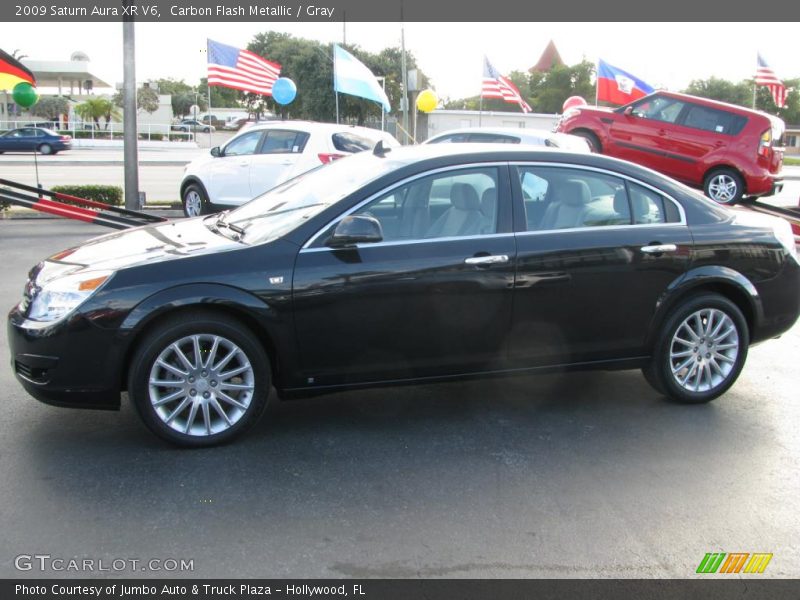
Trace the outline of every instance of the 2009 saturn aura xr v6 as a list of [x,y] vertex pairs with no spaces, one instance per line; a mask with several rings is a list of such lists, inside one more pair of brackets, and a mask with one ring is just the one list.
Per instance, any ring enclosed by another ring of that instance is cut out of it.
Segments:
[[22,299],[7,320],[13,370],[24,388],[37,399],[59,406],[117,409],[124,390],[149,429],[172,443],[202,447],[232,439],[259,419],[272,385],[284,399],[352,387],[573,368],[641,369],[655,391],[682,402],[705,402],[722,395],[740,375],[750,345],[779,335],[793,325],[800,310],[800,266],[788,222],[722,206],[654,171],[604,156],[505,146],[438,145],[388,150],[379,145],[373,150],[326,165],[289,181],[237,209],[217,215],[143,227],[101,237],[48,258],[32,269]]

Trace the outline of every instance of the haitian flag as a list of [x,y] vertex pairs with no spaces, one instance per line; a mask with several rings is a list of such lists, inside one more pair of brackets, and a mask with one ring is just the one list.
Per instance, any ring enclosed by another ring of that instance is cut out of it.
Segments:
[[632,102],[655,91],[653,87],[629,73],[611,65],[601,59],[598,63],[597,80],[597,100],[622,105]]
[[0,90],[12,91],[17,84],[25,82],[35,86],[35,80],[31,71],[25,67],[17,60],[7,53],[0,49]]

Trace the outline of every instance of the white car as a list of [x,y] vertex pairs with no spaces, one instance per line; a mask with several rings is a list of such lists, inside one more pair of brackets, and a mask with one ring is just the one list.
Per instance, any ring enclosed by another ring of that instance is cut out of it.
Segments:
[[452,129],[427,139],[423,144],[450,143],[505,143],[552,147],[582,153],[590,153],[591,149],[585,139],[575,135],[554,132],[543,129],[530,129],[506,127],[475,127],[469,128]]
[[381,140],[385,147],[398,146],[399,142],[387,132],[363,127],[301,121],[273,121],[255,125],[231,138],[224,146],[212,148],[209,155],[196,159],[186,166],[180,192],[184,213],[188,218],[243,204],[285,181],[321,165],[363,150],[370,150]]

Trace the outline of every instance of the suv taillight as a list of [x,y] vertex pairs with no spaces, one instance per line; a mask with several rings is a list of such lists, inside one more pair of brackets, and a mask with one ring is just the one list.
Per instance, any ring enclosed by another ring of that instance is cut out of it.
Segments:
[[767,129],[762,135],[760,139],[758,150],[758,155],[769,158],[770,154],[772,139],[771,131]]
[[322,164],[326,164],[332,162],[337,159],[342,158],[346,156],[345,154],[331,153],[318,153],[318,157]]

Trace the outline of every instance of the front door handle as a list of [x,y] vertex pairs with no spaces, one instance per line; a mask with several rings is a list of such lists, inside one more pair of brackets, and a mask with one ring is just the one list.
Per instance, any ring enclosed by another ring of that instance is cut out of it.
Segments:
[[464,260],[465,264],[472,265],[486,265],[507,263],[510,258],[506,255],[489,255],[485,256],[476,256],[467,258]]
[[653,245],[649,245],[641,247],[640,249],[643,253],[652,254],[659,254],[669,252],[673,252],[677,251],[677,245],[673,244],[657,244]]

